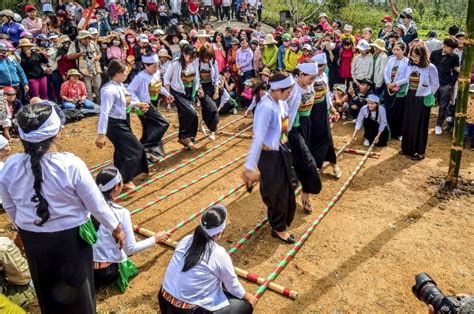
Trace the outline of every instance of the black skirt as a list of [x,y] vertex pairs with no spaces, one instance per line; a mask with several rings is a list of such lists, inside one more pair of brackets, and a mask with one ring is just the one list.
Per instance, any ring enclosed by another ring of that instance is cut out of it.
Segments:
[[30,271],[40,307],[42,313],[96,313],[93,268],[93,254],[92,247],[79,236],[79,226],[65,231],[42,233],[32,232],[18,229],[23,242]]
[[125,183],[132,181],[135,177],[141,173],[148,173],[148,167],[146,155],[143,145],[138,140],[133,133],[130,126],[129,116],[127,116],[127,120],[109,118],[107,132],[107,136],[114,146],[114,164],[119,170]]
[[94,269],[94,273],[95,287],[100,288],[98,287],[107,286],[115,282],[116,282],[120,275],[118,265],[117,263],[113,263],[107,267],[99,269]]
[[[375,121],[368,117],[364,119],[364,124],[363,122],[364,130],[364,137],[368,140],[370,144],[372,144],[379,131],[379,122]],[[386,127],[383,132],[382,132],[378,142],[375,146],[381,147],[387,145],[389,134],[387,127]]]
[[[310,116],[311,122],[311,127],[309,147],[310,151],[314,158],[319,169],[322,167],[324,160],[334,164],[337,164],[337,159],[328,120],[328,113],[325,101],[324,103],[316,104],[312,108]],[[307,131],[304,131],[304,136]]]
[[402,138],[401,148],[404,153],[410,155],[418,154],[423,155],[425,154],[428,138],[429,121],[431,108],[424,105],[424,97],[419,97],[415,96],[416,92],[415,90],[409,90],[405,101],[402,133],[403,139]]
[[396,97],[396,94],[392,95],[389,95],[386,89],[384,96],[384,103],[386,111],[387,116],[387,120],[390,130],[391,138],[397,138],[402,135],[402,127],[403,123],[404,111],[405,97]]
[[198,118],[191,98],[192,88],[186,88],[184,94],[173,89],[170,91],[175,100],[176,105],[178,113],[179,127],[179,138],[184,139],[188,138],[194,140],[196,136],[198,127]]
[[292,165],[291,156],[291,152],[286,145],[281,145],[279,151],[268,151],[262,150],[258,163],[258,168],[261,174],[260,183],[260,191],[263,201],[266,205],[268,210],[268,220],[273,229],[279,232],[285,231],[288,225],[289,227],[293,220],[296,208],[295,195],[296,177]]
[[304,193],[317,194],[321,191],[322,185],[317,169],[316,163],[307,145],[307,142],[303,136],[300,127],[295,127],[289,133],[289,141],[291,148],[293,163],[297,177],[302,186],[302,190]]
[[154,105],[150,104],[149,110],[145,113],[139,117],[142,125],[143,130],[142,135],[140,141],[143,145],[146,151],[151,153],[160,155],[164,155],[162,144],[162,139],[169,126],[168,122],[156,109]]
[[211,132],[215,132],[217,130],[217,126],[219,121],[219,116],[218,107],[216,103],[220,103],[220,96],[216,101],[212,97],[214,94],[214,86],[210,82],[205,84],[201,84],[205,95],[201,98],[199,98],[200,100],[202,111],[202,118],[207,126]]

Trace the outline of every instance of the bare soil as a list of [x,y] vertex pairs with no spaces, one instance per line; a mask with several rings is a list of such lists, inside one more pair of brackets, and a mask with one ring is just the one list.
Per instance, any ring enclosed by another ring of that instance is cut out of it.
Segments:
[[[370,158],[342,198],[316,229],[295,258],[275,281],[300,293],[295,302],[271,291],[265,292],[256,309],[256,313],[359,312],[413,312],[426,313],[426,307],[411,294],[415,274],[422,271],[430,274],[446,294],[474,293],[474,214],[473,210],[474,154],[468,150],[463,152],[462,181],[455,193],[443,191],[442,185],[447,169],[451,136],[434,136],[433,125],[430,130],[429,145],[425,161],[415,162],[399,154],[399,141],[391,141],[387,148],[377,148],[381,158]],[[155,231],[168,229],[239,184],[243,160],[133,216],[134,223]],[[158,311],[157,293],[172,252],[169,248],[158,246],[132,257],[141,271],[124,295],[115,287],[108,287],[96,295],[99,312],[132,313],[152,313]],[[247,152],[251,140],[240,138],[231,141],[216,151],[143,189],[121,204],[132,210],[197,178]],[[270,230],[267,224],[232,257],[235,265],[265,277],[269,274],[290,248],[270,236]],[[266,210],[257,188],[250,194],[242,190],[222,202],[229,210],[230,216],[223,245],[229,247],[265,217]],[[110,143],[101,151],[94,146],[97,118],[89,118],[67,126],[62,133],[60,143],[61,150],[73,152],[91,166],[112,158],[113,148]],[[354,169],[363,156],[343,154],[339,162],[343,172],[342,178],[336,181],[329,170],[323,176],[323,189],[320,195],[311,197],[315,213],[306,216],[299,204],[291,231],[299,236],[319,214]],[[227,139],[229,135],[221,135],[214,143],[206,139],[199,142],[194,151],[182,153],[151,169],[150,175],[163,172]],[[333,129],[334,143],[339,146],[349,139],[354,126],[337,123]],[[178,240],[193,230],[198,221],[194,221],[173,234],[173,239]],[[236,132],[251,124],[251,119],[243,119],[223,131]],[[168,133],[174,132],[177,124],[176,112],[165,113],[172,124]],[[169,151],[180,148],[175,138],[164,146]],[[257,285],[242,279],[245,288],[254,293]],[[7,217],[2,213],[0,228],[7,230]],[[234,120],[237,116],[227,116],[221,118],[221,125]],[[139,120],[134,117],[133,123],[136,134],[140,134]],[[364,149],[360,141],[351,148]],[[14,144],[15,151],[21,149],[19,144]]]

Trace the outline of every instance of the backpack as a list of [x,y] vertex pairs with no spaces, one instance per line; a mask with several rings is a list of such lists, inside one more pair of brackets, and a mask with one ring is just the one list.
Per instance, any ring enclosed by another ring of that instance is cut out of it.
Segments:
[[66,117],[66,123],[70,123],[76,121],[82,120],[84,117],[80,110],[76,109],[64,109],[63,111]]

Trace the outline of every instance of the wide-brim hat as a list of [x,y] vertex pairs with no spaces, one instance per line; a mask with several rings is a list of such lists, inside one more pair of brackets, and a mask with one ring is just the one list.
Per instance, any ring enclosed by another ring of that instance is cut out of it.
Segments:
[[328,18],[327,14],[323,12],[319,14],[318,18],[319,18],[323,17]]
[[82,74],[76,69],[70,69],[67,73],[67,77],[69,77],[73,75],[75,75],[81,77],[82,77]]
[[79,40],[86,38],[91,38],[91,35],[89,31],[85,30],[80,30],[76,38]]
[[19,40],[18,48],[19,47],[32,47],[36,45],[30,41],[30,40],[26,38],[23,38]]
[[11,10],[4,10],[0,11],[0,16],[7,16],[13,18],[14,16],[14,12]]
[[274,38],[272,34],[267,34],[265,37],[265,39],[263,43],[265,45],[276,44],[278,43]]
[[207,31],[203,30],[199,30],[196,35],[196,37],[199,37],[197,38],[201,37],[201,38],[203,37],[207,38],[211,36],[205,32]]
[[158,57],[165,57],[169,59],[171,59],[173,58],[169,55],[167,50],[165,49],[160,49],[158,53]]
[[383,51],[386,51],[387,50],[385,46],[385,41],[382,39],[376,39],[374,43],[370,44],[370,46],[375,47]]
[[268,68],[263,68],[263,70],[258,74],[262,75],[271,76],[271,70]]

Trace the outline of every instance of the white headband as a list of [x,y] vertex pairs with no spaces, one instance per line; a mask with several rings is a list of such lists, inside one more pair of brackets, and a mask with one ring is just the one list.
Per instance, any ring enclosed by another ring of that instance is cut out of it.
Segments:
[[318,64],[315,62],[311,62],[313,63],[302,63],[297,65],[297,67],[300,71],[300,72],[304,73],[308,75],[317,75],[319,72],[318,68]]
[[269,83],[270,87],[271,90],[284,89],[294,85],[296,83],[291,75],[286,78],[282,80]]
[[158,63],[159,60],[157,54],[154,54],[150,56],[142,56],[142,62],[146,64],[151,64]]
[[211,237],[223,232],[226,226],[227,218],[227,211],[225,207],[221,205],[218,205],[214,207],[217,208],[221,209],[225,212],[226,216],[224,221],[221,225],[214,228],[208,229],[203,225],[202,217],[200,224],[203,229],[208,236]]
[[121,172],[117,172],[117,175],[104,185],[100,184],[98,186],[100,191],[102,192],[106,192],[110,190],[116,186],[116,185],[122,181],[122,177],[120,173]]
[[53,137],[57,135],[61,127],[61,122],[59,117],[55,109],[51,106],[51,113],[47,120],[37,129],[26,133],[20,127],[18,128],[20,137],[24,140],[28,142],[34,143],[38,143]]

